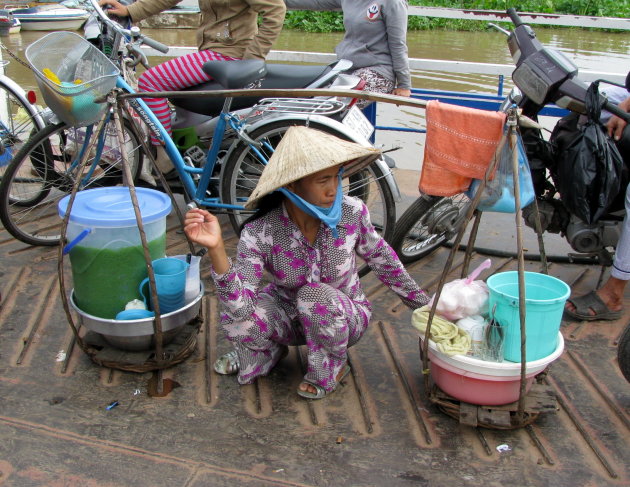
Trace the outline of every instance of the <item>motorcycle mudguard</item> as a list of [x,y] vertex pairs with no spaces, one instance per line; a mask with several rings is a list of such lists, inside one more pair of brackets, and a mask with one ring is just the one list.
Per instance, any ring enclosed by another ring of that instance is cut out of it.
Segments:
[[[253,132],[267,124],[283,121],[294,121],[299,120],[314,123],[325,126],[341,134],[349,140],[365,146],[373,146],[369,141],[342,123],[338,121],[328,117],[317,115],[288,114],[280,114],[261,119],[247,127],[247,132],[251,134]],[[400,201],[401,197],[400,189],[385,159],[381,157],[373,163],[378,165],[382,172],[392,192],[393,197],[396,202]],[[229,148],[224,160],[227,160],[235,148],[241,142],[237,137]],[[222,179],[224,167],[223,165],[221,176]]]

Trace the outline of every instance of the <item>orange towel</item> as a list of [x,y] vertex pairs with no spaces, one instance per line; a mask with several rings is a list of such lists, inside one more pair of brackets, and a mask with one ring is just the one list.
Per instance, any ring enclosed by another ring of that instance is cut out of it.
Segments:
[[447,104],[432,100],[427,103],[426,114],[427,128],[423,166],[420,180],[419,189],[426,194],[440,196],[451,196],[467,190],[473,178],[482,179],[501,139],[506,117],[504,113],[476,109]]

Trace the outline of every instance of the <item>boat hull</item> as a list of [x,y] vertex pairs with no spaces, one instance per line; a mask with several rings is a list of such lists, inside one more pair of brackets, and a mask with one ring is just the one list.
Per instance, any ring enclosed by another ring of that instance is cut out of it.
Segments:
[[89,17],[89,13],[82,9],[72,9],[63,7],[49,6],[34,7],[15,9],[10,10],[14,18],[20,21],[22,30],[27,31],[47,31],[70,30],[76,30],[80,28]]
[[70,30],[77,30],[82,26],[86,19],[84,18],[62,20],[64,19],[53,18],[55,19],[20,19],[21,23],[21,30],[26,31],[47,31]]

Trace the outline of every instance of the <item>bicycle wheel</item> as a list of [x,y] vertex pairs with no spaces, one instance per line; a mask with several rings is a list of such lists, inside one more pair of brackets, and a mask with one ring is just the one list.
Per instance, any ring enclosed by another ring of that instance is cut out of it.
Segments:
[[43,123],[37,112],[36,108],[30,104],[18,87],[13,86],[13,82],[0,76],[0,179],[3,177],[13,157],[32,133],[43,128]]
[[[362,199],[368,207],[372,223],[388,242],[393,233],[395,224],[395,203],[391,189],[380,166],[373,164],[344,181],[344,193]],[[226,163],[221,179],[223,201],[232,204],[244,204],[256,185],[264,167],[272,152],[263,147],[259,149],[265,158],[264,162],[255,154],[250,145],[241,142],[232,152]],[[266,142],[274,149],[288,128],[295,125],[306,125],[305,120],[276,121],[265,125],[250,134],[251,138],[258,142]],[[243,221],[253,212],[243,211],[233,211],[229,216],[231,224],[238,236]],[[308,126],[345,139],[344,135],[326,126],[311,121]],[[369,272],[369,266],[360,263],[358,275],[363,276]]]
[[120,147],[113,122],[107,124],[100,135],[103,145],[100,159],[95,159],[97,151],[93,146],[83,172],[79,174],[80,155],[97,135],[87,138],[86,128],[70,127],[64,123],[47,126],[30,138],[14,156],[0,184],[0,219],[9,233],[19,240],[32,245],[56,245],[60,240],[61,220],[58,215],[57,205],[60,199],[70,193],[78,176],[82,178],[80,190],[122,184],[122,150],[128,155],[132,174],[135,180],[141,168],[143,157],[140,140],[126,120],[124,126],[125,141],[124,146]]
[[464,194],[459,194],[452,197],[436,197],[423,194],[413,202],[398,220],[392,241],[392,246],[403,263],[408,264],[421,259],[455,236],[463,222],[470,201]]
[[[362,199],[368,207],[372,222],[387,241],[393,235],[395,220],[395,204],[392,191],[380,167],[373,164],[344,181],[344,193]],[[266,161],[261,161],[248,144],[241,142],[232,152],[226,163],[221,179],[221,194],[225,202],[231,204],[244,204],[256,185],[266,163],[272,152],[264,147],[259,148]],[[273,122],[265,125],[250,134],[251,138],[258,142],[264,141],[275,148],[288,128],[295,125],[306,125],[305,121],[297,120]],[[234,211],[229,214],[230,221],[235,231],[239,234],[242,223],[253,212],[243,211]],[[338,137],[346,139],[343,134],[321,124],[310,122],[309,127],[329,133]]]

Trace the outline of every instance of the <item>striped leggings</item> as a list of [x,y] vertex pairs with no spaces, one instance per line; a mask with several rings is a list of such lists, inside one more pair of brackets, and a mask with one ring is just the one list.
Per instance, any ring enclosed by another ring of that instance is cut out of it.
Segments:
[[[227,61],[236,59],[210,50],[205,50],[198,52],[184,55],[165,62],[151,68],[143,73],[138,80],[138,90],[142,92],[177,91],[209,81],[213,79],[203,71],[202,66],[206,61]],[[145,98],[145,102],[157,117],[168,133],[172,135],[171,115],[167,100],[163,98]],[[152,138],[152,144],[157,145],[158,141]]]

